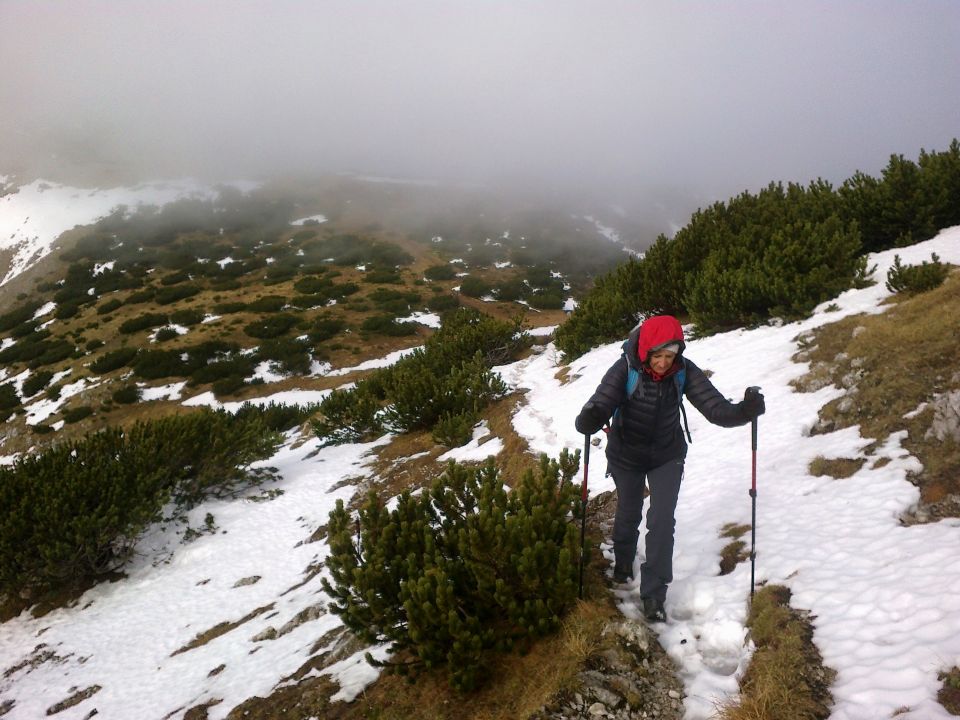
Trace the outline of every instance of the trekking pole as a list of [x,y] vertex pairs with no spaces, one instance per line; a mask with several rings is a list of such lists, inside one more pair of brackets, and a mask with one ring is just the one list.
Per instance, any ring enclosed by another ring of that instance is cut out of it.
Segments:
[[583,577],[585,550],[585,534],[586,514],[588,491],[588,472],[590,449],[590,435],[585,434],[584,449],[583,455],[584,459],[584,467],[581,491],[581,501],[582,505],[581,514],[580,562],[579,563],[579,579],[578,598],[583,599]]
[[[755,585],[756,533],[756,501],[757,495],[756,472],[756,464],[758,440],[758,420],[755,416],[751,421],[752,451],[752,475],[751,488],[749,492],[752,500],[751,539],[751,550],[750,554],[751,564],[751,574],[750,597],[752,602]],[[760,392],[760,387],[754,386],[746,389],[747,394],[756,394]]]

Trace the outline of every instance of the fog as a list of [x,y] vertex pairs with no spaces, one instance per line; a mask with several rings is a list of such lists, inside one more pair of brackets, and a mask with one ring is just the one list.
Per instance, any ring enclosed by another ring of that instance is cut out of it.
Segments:
[[579,195],[618,204],[628,210],[658,202],[674,206],[695,206],[761,187],[771,180],[842,180],[858,169],[877,175],[892,152],[915,158],[921,149],[944,150],[960,129],[960,2],[944,1],[706,2],[375,0],[332,2],[237,1],[115,2],[4,0],[0,3],[0,174],[97,175],[143,179],[186,174],[220,179],[345,172]]

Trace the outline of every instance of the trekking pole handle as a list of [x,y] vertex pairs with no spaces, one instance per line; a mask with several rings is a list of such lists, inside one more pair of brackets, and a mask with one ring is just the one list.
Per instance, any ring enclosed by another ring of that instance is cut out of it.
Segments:
[[[751,421],[752,449],[756,452],[758,443],[758,421],[755,416]],[[751,386],[746,389],[745,395],[756,395],[761,392],[761,388],[758,386]]]

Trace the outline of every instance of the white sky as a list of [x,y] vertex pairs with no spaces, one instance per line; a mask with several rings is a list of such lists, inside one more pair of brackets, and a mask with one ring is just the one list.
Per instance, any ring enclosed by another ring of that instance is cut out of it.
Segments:
[[[210,501],[190,513],[191,526],[199,529],[207,512],[215,517],[216,531],[180,546],[177,526],[155,529],[141,542],[125,579],[91,588],[76,604],[35,620],[23,615],[0,625],[0,652],[5,670],[50,650],[59,658],[0,675],[0,702],[15,701],[4,720],[34,719],[78,690],[99,684],[101,691],[57,716],[69,720],[84,718],[95,707],[102,718],[179,718],[188,707],[220,697],[208,715],[217,720],[249,696],[267,694],[308,659],[313,645],[339,622],[326,612],[318,577],[303,582],[310,566],[323,560],[328,551],[324,542],[306,543],[339,498],[347,499],[358,489],[343,480],[372,481],[370,452],[378,443],[320,449],[313,438],[300,445],[292,439],[263,465],[278,468],[282,495],[269,501]],[[807,465],[815,456],[859,457],[868,442],[853,428],[825,435],[807,436],[821,406],[839,393],[830,387],[808,395],[792,392],[788,381],[804,373],[807,366],[791,362],[796,335],[857,312],[880,312],[879,302],[888,295],[882,281],[895,251],[872,256],[880,283],[868,289],[848,291],[835,300],[839,311],[822,310],[806,321],[718,335],[689,343],[687,355],[714,372],[712,380],[724,394],[738,399],[747,385],[762,385],[769,409],[759,422],[756,579],[789,585],[795,606],[809,610],[815,618],[815,643],[836,673],[834,720],[875,720],[905,706],[904,720],[945,720],[949,717],[935,701],[939,671],[960,663],[960,520],[904,527],[897,519],[918,500],[918,491],[904,477],[919,464],[893,438],[853,477],[843,480],[808,476]],[[691,408],[692,444],[678,510],[675,579],[667,598],[668,622],[655,628],[666,650],[682,665],[687,720],[707,719],[717,700],[737,691],[736,679],[749,657],[743,626],[749,591],[749,563],[726,576],[717,576],[721,526],[729,522],[750,523],[750,428],[723,429],[710,426]],[[527,394],[527,404],[515,414],[514,425],[536,451],[551,454],[583,446],[572,420],[620,349],[614,344],[596,349],[572,364],[571,382],[561,386],[555,378],[556,354],[552,344],[526,360],[499,368],[506,382]],[[925,243],[896,251],[906,263],[917,263],[936,251],[944,261],[960,264],[960,228],[954,228]],[[352,697],[376,676],[359,654],[333,670],[346,698]],[[171,655],[199,633],[268,605],[263,613],[194,651]],[[453,456],[476,458],[502,445],[482,426],[471,443]],[[591,495],[611,489],[600,450],[594,450],[589,481]],[[636,589],[617,590],[622,613],[638,616]],[[279,632],[293,617],[313,607],[318,617],[285,633]],[[271,396],[280,401],[317,401],[317,394]],[[259,638],[270,627],[280,634],[275,640]],[[878,469],[875,458],[891,459]],[[236,584],[258,575],[253,584]]]
[[653,200],[682,205],[684,218],[698,205],[759,188],[774,180],[845,179],[858,169],[875,175],[893,152],[915,157],[921,148],[943,150],[956,134],[960,108],[960,5],[952,0],[751,0],[666,3],[647,0],[534,0],[530,2],[450,0],[276,1],[172,0],[162,3],[120,3],[107,0],[9,0],[0,4],[0,108],[0,155],[8,165],[1,172],[50,167],[64,171],[93,166],[138,172],[137,179],[207,173],[218,179],[295,172],[340,172],[483,183],[587,195],[649,209]]

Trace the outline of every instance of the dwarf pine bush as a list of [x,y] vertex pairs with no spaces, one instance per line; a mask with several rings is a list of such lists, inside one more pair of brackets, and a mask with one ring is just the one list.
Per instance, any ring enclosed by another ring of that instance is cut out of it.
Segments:
[[433,428],[443,417],[466,414],[475,416],[491,402],[505,394],[507,389],[500,377],[489,368],[493,364],[505,362],[529,342],[529,337],[521,331],[519,318],[511,322],[499,321],[475,310],[462,308],[445,316],[442,326],[420,347],[390,367],[376,371],[349,390],[335,390],[321,402],[321,416],[313,424],[315,432],[328,443],[354,442],[375,437],[386,427],[399,432]]
[[579,454],[563,452],[558,461],[542,456],[537,471],[528,470],[511,490],[505,487],[500,473],[491,461],[481,468],[469,469],[452,462],[430,490],[416,496],[404,491],[394,509],[389,511],[373,492],[354,519],[340,500],[330,516],[328,534],[331,553],[326,562],[331,577],[322,584],[332,600],[330,607],[359,638],[370,643],[390,642],[394,660],[386,665],[399,673],[445,667],[452,686],[466,692],[478,686],[493,653],[511,651],[558,628],[563,614],[575,600],[577,589],[577,531],[578,491],[571,479],[579,466]]
[[209,495],[225,495],[249,478],[246,468],[255,460],[268,456],[280,441],[279,436],[265,425],[260,413],[248,409],[238,418],[226,412],[207,409],[136,424],[128,429],[110,428],[17,460],[13,465],[0,468],[0,575],[0,592],[28,595],[97,576],[120,566],[144,529],[160,516],[160,509],[170,500],[178,507],[190,508]]
[[919,265],[903,265],[899,255],[894,255],[894,263],[887,271],[886,287],[891,293],[920,293],[939,287],[945,280],[949,272],[949,266],[941,263],[939,257],[936,253],[932,253],[930,262],[924,261]]

